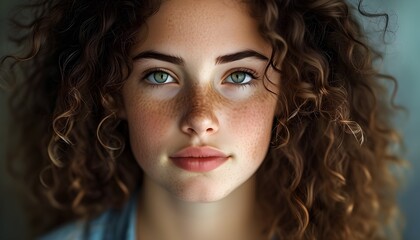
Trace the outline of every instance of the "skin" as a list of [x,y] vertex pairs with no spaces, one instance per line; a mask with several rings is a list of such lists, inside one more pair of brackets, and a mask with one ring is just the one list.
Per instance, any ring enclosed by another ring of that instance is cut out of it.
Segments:
[[[267,75],[272,83],[263,79],[267,61],[256,57],[248,57],[238,60],[221,63],[217,61],[219,57],[247,50],[255,51],[268,58],[273,48],[259,35],[257,22],[250,17],[247,6],[236,1],[214,0],[210,1],[170,0],[163,3],[158,12],[147,20],[146,26],[142,26],[138,42],[132,50],[132,56],[135,60],[133,70],[122,90],[124,108],[118,114],[128,122],[130,143],[134,155],[145,174],[143,192],[139,198],[138,217],[138,239],[192,239],[261,239],[262,218],[258,214],[255,198],[255,173],[267,154],[276,104],[276,97],[265,88],[263,82],[271,91],[278,92],[279,74],[269,68]],[[188,146],[211,146],[231,156],[224,164],[209,172],[199,173],[186,171],[174,165],[169,156]],[[153,57],[135,58],[146,51],[152,51],[181,58],[183,63],[174,63]],[[252,70],[257,79],[240,72],[251,85],[245,85],[231,82],[232,74],[245,69]],[[155,75],[149,71],[157,68],[167,74],[167,82],[159,85],[152,81],[162,76],[160,71]]]

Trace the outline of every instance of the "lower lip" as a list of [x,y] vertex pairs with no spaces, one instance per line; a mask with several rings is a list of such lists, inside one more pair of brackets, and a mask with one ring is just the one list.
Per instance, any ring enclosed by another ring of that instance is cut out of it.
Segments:
[[189,157],[179,157],[175,158],[171,158],[175,165],[182,169],[193,172],[206,172],[214,170],[228,160],[228,157],[203,157],[199,158]]

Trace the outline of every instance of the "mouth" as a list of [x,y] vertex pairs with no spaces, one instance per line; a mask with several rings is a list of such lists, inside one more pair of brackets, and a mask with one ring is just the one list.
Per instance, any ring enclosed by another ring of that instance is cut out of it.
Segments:
[[219,150],[214,148],[208,147],[187,147],[174,154],[170,156],[170,158],[176,166],[182,169],[193,172],[206,172],[211,171],[217,168],[229,159],[230,157]]

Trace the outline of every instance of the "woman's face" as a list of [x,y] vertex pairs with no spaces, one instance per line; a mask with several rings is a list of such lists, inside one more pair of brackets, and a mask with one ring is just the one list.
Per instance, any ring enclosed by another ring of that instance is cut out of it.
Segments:
[[[238,1],[222,0],[195,1],[191,0],[170,0],[164,2],[157,13],[148,19],[146,26],[142,26],[138,44],[134,46],[131,53],[134,60],[134,68],[122,90],[124,107],[119,115],[128,121],[130,143],[134,156],[144,172],[146,178],[178,198],[186,201],[203,202],[215,201],[223,198],[240,186],[254,174],[266,156],[269,144],[277,97],[265,89],[263,82],[264,71],[272,49],[270,45],[259,35],[257,23],[249,14],[247,6]],[[180,150],[189,147],[206,147],[218,150],[227,157],[215,157],[214,153],[192,152],[181,154],[181,158],[174,158]],[[279,74],[269,68],[268,75],[272,83],[279,84]],[[264,81],[268,89],[278,93],[278,87],[268,81]]]

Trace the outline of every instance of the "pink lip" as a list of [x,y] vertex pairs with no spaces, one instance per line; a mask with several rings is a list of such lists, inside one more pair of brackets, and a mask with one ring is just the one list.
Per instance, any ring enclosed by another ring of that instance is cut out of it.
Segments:
[[187,147],[170,156],[170,158],[174,163],[177,166],[185,170],[195,172],[207,172],[215,169],[221,165],[229,159],[229,156],[218,150],[210,147]]

